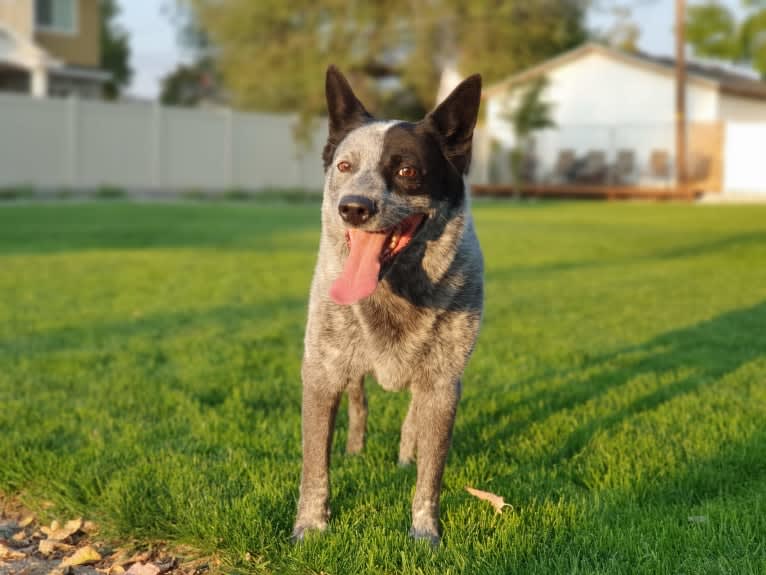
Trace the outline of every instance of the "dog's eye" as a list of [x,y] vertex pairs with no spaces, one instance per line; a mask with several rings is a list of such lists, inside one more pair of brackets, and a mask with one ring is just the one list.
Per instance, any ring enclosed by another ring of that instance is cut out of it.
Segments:
[[410,166],[406,166],[399,169],[398,174],[401,177],[408,178],[412,178],[416,177],[418,173],[416,168]]
[[342,161],[337,164],[337,168],[340,172],[345,173],[351,171],[352,167],[350,163],[346,161]]

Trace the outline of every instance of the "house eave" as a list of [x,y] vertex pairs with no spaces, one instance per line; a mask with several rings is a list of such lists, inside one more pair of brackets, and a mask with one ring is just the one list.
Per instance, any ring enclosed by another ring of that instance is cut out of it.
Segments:
[[[590,53],[594,53],[623,62],[629,65],[658,73],[668,77],[673,77],[675,72],[660,64],[654,63],[626,53],[618,51],[594,42],[588,42],[538,65],[523,71],[489,87],[483,91],[482,99],[488,99],[505,93],[509,90],[530,80],[551,71]],[[721,82],[692,73],[687,73],[687,83],[716,90],[722,90]]]

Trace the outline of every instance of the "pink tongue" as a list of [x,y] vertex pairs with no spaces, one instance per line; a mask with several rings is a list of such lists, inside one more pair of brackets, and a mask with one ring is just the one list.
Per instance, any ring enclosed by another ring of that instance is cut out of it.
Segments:
[[357,230],[349,230],[350,242],[350,253],[346,261],[341,275],[332,285],[329,292],[330,296],[335,303],[342,305],[350,305],[372,294],[377,287],[380,268],[380,257],[386,237],[386,233],[370,233]]

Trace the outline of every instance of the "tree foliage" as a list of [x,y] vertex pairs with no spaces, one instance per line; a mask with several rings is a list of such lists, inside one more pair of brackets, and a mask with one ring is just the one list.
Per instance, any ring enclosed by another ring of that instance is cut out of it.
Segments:
[[333,62],[347,74],[363,102],[382,114],[413,119],[433,107],[441,72],[451,64],[464,74],[481,72],[486,85],[572,47],[584,40],[586,0],[432,0],[424,3],[407,0],[348,1],[344,0],[258,0],[186,0],[197,24],[209,41],[228,93],[238,106],[270,110],[299,110],[308,118],[324,110],[324,69]]
[[530,175],[525,173],[525,162],[532,159],[529,155],[534,146],[534,133],[549,128],[556,127],[553,118],[553,104],[544,98],[544,94],[549,82],[545,76],[540,76],[518,88],[520,92],[517,98],[508,98],[512,103],[515,99],[515,105],[507,112],[506,117],[510,121],[514,131],[516,144],[511,156],[511,168],[515,183],[529,179]]
[[105,96],[110,99],[118,98],[123,88],[130,82],[133,72],[130,65],[130,45],[128,32],[117,23],[117,18],[119,10],[116,0],[101,0],[101,68],[111,73],[112,78],[105,87]]
[[740,21],[729,7],[716,0],[709,0],[689,6],[686,25],[687,40],[693,48],[695,55],[751,64],[766,79],[766,0],[743,0],[742,5],[746,16]]

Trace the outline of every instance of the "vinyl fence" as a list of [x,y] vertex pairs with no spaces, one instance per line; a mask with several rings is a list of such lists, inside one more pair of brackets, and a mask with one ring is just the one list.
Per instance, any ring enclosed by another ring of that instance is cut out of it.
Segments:
[[296,116],[233,112],[227,109],[181,109],[155,105],[55,99],[41,100],[16,95],[0,95],[0,186],[31,186],[41,188],[92,188],[112,186],[136,190],[212,190],[282,188],[320,189],[322,184],[321,152],[326,138],[326,127],[319,124],[308,145],[293,138]]

